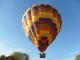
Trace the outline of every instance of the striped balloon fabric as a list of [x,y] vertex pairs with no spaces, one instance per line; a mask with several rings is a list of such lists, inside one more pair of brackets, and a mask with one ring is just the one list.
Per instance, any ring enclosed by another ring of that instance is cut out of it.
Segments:
[[22,19],[22,23],[24,31],[27,37],[31,38],[30,39],[33,43],[39,50],[40,52],[44,52],[51,43],[53,42],[57,35],[60,31],[62,22],[61,19],[60,15],[56,9],[49,5],[43,4],[37,4],[39,5],[34,5],[27,9],[27,10],[24,14]]

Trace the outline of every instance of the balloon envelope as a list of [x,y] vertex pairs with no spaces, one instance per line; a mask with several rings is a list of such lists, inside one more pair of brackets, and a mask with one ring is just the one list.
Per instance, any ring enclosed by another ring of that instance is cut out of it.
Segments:
[[29,37],[33,44],[38,48],[40,52],[44,52],[47,48],[54,40],[57,35],[60,31],[61,27],[61,22],[62,24],[60,15],[56,9],[49,5],[44,4],[40,4],[38,5],[34,5],[27,9],[27,10],[24,14],[22,19],[22,23],[24,31],[27,37]]

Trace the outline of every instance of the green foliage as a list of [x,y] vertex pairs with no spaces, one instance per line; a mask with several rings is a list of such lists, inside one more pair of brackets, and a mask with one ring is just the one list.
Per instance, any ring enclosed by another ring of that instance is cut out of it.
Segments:
[[77,55],[75,60],[80,60],[80,55]]
[[0,58],[0,60],[18,60],[13,56],[8,56],[2,55]]
[[19,52],[15,52],[9,56],[5,56],[5,55],[0,56],[0,60],[29,60],[29,58],[28,54]]
[[14,56],[16,59],[21,60],[29,60],[29,58],[28,54],[19,52],[15,52],[11,55]]
[[0,60],[5,60],[6,56],[5,58],[5,55],[2,55],[0,58]]

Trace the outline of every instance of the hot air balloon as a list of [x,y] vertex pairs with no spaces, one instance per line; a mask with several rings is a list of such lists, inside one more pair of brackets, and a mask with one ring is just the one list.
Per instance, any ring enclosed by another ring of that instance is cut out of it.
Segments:
[[26,35],[31,41],[38,49],[40,52],[40,58],[45,58],[45,53],[44,53],[47,48],[54,40],[60,31],[62,22],[61,19],[61,17],[59,13],[56,9],[49,5],[45,4],[36,4],[38,5],[34,5],[28,8],[26,12],[24,14],[22,19],[22,23],[23,29]]

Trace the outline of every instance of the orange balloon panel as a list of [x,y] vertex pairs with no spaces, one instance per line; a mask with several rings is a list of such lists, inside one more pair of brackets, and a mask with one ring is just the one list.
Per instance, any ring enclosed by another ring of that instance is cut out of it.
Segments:
[[59,32],[61,28],[61,22],[62,24],[60,15],[57,10],[49,5],[40,4],[38,5],[34,5],[27,9],[27,10],[24,14],[23,18],[22,19],[22,23],[24,31],[27,37],[31,38],[30,39],[33,43],[39,50],[40,52],[44,52],[51,43],[52,43]]

